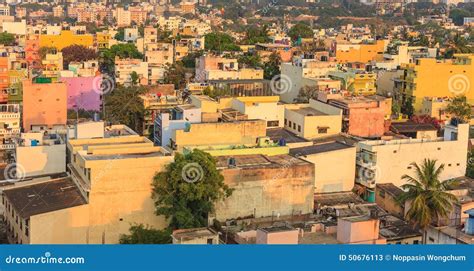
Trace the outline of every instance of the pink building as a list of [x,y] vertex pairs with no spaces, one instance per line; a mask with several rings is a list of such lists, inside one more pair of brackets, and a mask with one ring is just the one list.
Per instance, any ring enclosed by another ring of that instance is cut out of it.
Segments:
[[99,111],[101,107],[101,103],[100,90],[96,90],[97,86],[100,86],[100,82],[97,82],[96,77],[62,77],[61,81],[65,83],[67,88],[67,109],[74,109],[72,110],[81,109]]
[[379,236],[380,219],[369,216],[355,216],[351,217],[338,218],[337,225],[337,241],[341,243],[348,244],[386,244],[386,239]]
[[357,97],[346,97],[342,99],[329,100],[328,103],[343,110],[343,131],[351,135],[368,138],[375,138],[383,136],[386,130],[386,119],[389,118],[391,110],[391,99],[380,96],[359,96]]
[[23,83],[23,129],[27,132],[36,129],[40,129],[55,128],[59,126],[65,127],[67,120],[67,95],[66,84],[61,82],[51,83],[36,83],[26,79]]

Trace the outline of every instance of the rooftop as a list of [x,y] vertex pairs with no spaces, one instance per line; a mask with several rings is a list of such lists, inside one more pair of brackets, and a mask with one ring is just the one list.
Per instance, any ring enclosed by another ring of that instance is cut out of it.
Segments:
[[350,204],[360,204],[367,203],[358,196],[352,192],[337,192],[335,193],[316,193],[314,194],[314,198],[315,204],[317,204],[320,206],[331,206],[344,205],[348,206]]
[[398,133],[411,133],[421,131],[437,131],[437,129],[433,124],[425,123],[405,122],[401,123],[392,123],[390,128],[393,132]]
[[378,189],[383,190],[388,193],[395,197],[397,197],[404,192],[403,191],[403,190],[392,183],[381,183],[376,185],[377,191]]
[[63,178],[21,187],[8,189],[4,190],[4,195],[12,205],[14,209],[18,212],[21,217],[26,218],[36,215],[87,204],[86,200],[82,195],[79,189],[70,177]]
[[322,116],[327,115],[327,114],[313,108],[309,107],[301,107],[303,108],[293,109],[291,110],[302,115],[307,116]]
[[339,150],[350,148],[353,148],[353,146],[348,145],[338,142],[332,142],[328,143],[324,143],[310,146],[308,146],[298,148],[290,149],[290,154],[296,156],[303,156],[321,153]]
[[216,235],[216,233],[207,228],[194,228],[192,229],[186,229],[174,230],[172,234],[173,238],[177,239],[181,241],[187,241],[199,238],[207,237]]
[[282,232],[298,230],[288,225],[277,225],[279,226],[274,226],[259,228],[259,230],[269,233],[278,232]]
[[235,159],[235,167],[240,168],[262,168],[267,167],[271,168],[286,167],[300,165],[306,165],[310,163],[301,159],[288,155],[279,155],[269,156],[258,154],[252,155],[225,156],[217,156],[217,168],[227,168],[229,165],[229,159],[231,158]]
[[266,130],[266,136],[271,137],[269,138],[275,142],[277,142],[281,139],[285,139],[286,143],[295,143],[310,142],[305,139],[298,136],[283,128],[271,128]]

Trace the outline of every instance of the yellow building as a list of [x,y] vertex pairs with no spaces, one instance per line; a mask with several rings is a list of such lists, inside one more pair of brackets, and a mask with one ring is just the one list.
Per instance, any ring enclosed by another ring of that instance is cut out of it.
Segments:
[[310,104],[290,104],[286,105],[285,112],[284,126],[286,129],[299,136],[308,139],[313,139],[338,134],[341,132],[342,126],[342,109],[337,108],[315,100],[310,100]]
[[[119,125],[107,127],[103,138],[82,138],[69,140],[67,147],[70,161],[69,168],[70,176],[58,179],[38,181],[31,184],[15,185],[4,190],[3,202],[7,215],[8,234],[11,242],[35,244],[111,244],[118,243],[120,235],[129,232],[130,224],[141,223],[160,230],[168,225],[163,217],[154,214],[155,207],[151,195],[152,189],[151,185],[154,175],[174,159],[160,147],[154,147],[152,142],[146,138],[139,136],[127,127]],[[36,197],[33,203],[25,201],[33,193]]]
[[374,43],[361,43],[357,44],[347,43],[338,43],[336,47],[336,56],[337,62],[341,63],[360,62],[365,63],[376,60],[383,60],[383,54],[388,44],[388,40],[378,40]]
[[375,95],[377,90],[376,85],[377,75],[371,72],[367,72],[363,70],[352,69],[348,69],[347,71],[338,70],[329,72],[329,77],[333,79],[341,81],[341,88],[350,92],[355,95],[364,95],[366,96],[371,95]]
[[63,30],[59,35],[40,35],[40,47],[54,47],[61,50],[66,47],[73,45],[81,45],[87,47],[91,47],[94,43],[94,39],[93,35],[87,34],[83,34],[77,35],[72,32],[67,30]]
[[400,80],[398,88],[402,93],[400,94],[414,97],[414,105],[415,111],[421,113],[423,106],[423,99],[426,97],[453,97],[457,95],[466,95],[469,103],[474,105],[474,54],[462,54],[455,55],[455,59],[442,61],[434,59],[418,59],[416,63],[410,64],[404,66],[405,71],[405,76]]
[[96,42],[98,50],[105,49],[109,48],[109,40],[111,39],[111,35],[107,33],[97,33],[96,36]]

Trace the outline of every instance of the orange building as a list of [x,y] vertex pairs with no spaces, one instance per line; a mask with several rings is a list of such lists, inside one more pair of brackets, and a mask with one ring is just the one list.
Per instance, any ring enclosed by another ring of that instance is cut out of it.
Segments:
[[336,56],[337,62],[341,63],[356,62],[360,62],[365,63],[376,60],[380,60],[383,58],[383,54],[388,43],[386,40],[377,40],[376,43],[371,44],[367,43],[354,44],[350,43],[338,43],[336,46]]
[[8,64],[9,62],[8,57],[0,57],[0,103],[7,103],[8,101],[8,95],[9,81]]
[[28,63],[29,67],[33,69],[36,69],[41,67],[41,58],[39,52],[40,45],[39,36],[37,35],[30,35],[26,41],[25,48],[25,58]]
[[33,82],[29,80],[23,80],[23,128],[25,132],[31,131],[33,128],[46,129],[61,125],[62,126],[66,125],[67,117],[67,91],[66,84],[62,82],[50,83],[51,81],[47,79],[46,83]]

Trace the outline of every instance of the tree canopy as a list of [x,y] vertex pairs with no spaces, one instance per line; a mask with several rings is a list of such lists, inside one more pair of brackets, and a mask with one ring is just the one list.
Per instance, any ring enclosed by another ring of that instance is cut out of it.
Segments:
[[105,94],[105,118],[113,123],[124,124],[141,134],[143,129],[143,125],[145,110],[142,99],[139,97],[146,92],[145,88],[134,86],[127,87],[119,85],[109,93]]
[[457,96],[453,98],[453,99],[448,105],[446,108],[446,112],[454,116],[454,117],[462,122],[466,122],[470,119],[471,113],[471,106],[472,105],[468,104],[466,96]]
[[221,51],[240,51],[240,47],[236,44],[234,39],[229,35],[224,33],[214,32],[206,35],[205,36],[205,48],[206,50],[223,52]]
[[160,230],[156,230],[142,224],[137,225],[130,226],[130,234],[125,234],[121,235],[119,240],[120,244],[169,244],[172,242],[171,233],[170,229]]
[[165,170],[157,173],[153,181],[153,199],[155,200],[156,212],[157,215],[163,215],[169,220],[171,229],[181,229],[207,226],[207,222],[208,214],[214,211],[216,202],[222,200],[231,195],[232,191],[224,182],[224,178],[220,172],[216,167],[216,160],[209,154],[203,151],[196,149],[187,154],[175,153],[174,161],[166,166]]
[[15,36],[12,34],[5,32],[1,33],[0,34],[0,44],[8,46],[14,45],[15,43]]
[[441,175],[444,169],[444,163],[437,167],[437,160],[425,159],[420,167],[416,162],[411,164],[415,169],[415,177],[407,175],[402,176],[402,179],[406,181],[406,184],[402,185],[404,192],[399,196],[398,200],[402,203],[409,202],[410,206],[406,214],[406,218],[422,228],[425,228],[433,222],[439,222],[443,219],[448,218],[454,204],[457,200],[456,196],[446,191],[457,183],[452,180],[440,181]]
[[98,55],[96,51],[94,50],[81,45],[72,45],[62,49],[64,68],[67,69],[70,62],[81,62],[89,60],[96,59]]

